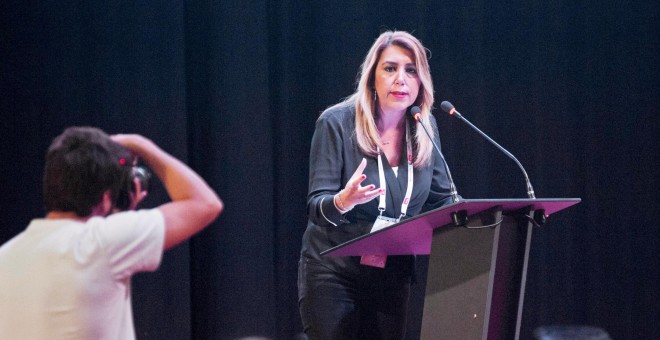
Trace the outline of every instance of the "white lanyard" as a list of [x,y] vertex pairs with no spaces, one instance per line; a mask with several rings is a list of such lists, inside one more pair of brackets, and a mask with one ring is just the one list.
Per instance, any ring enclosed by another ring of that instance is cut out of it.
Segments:
[[[397,223],[406,214],[412,193],[413,185],[413,172],[412,149],[409,131],[409,124],[406,119],[406,132],[407,154],[407,161],[408,173],[406,194],[403,200],[401,208],[401,214],[397,220]],[[379,179],[382,193],[379,197],[379,205],[380,217],[386,209],[386,183],[380,148],[379,150],[378,159]]]

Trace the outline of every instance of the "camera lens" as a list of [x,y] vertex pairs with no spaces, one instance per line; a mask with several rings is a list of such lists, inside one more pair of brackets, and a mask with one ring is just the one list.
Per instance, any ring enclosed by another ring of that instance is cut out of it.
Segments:
[[125,180],[130,181],[122,186],[124,187],[119,193],[116,204],[117,209],[121,211],[127,210],[131,205],[130,193],[135,192],[136,190],[135,179],[138,179],[140,186],[141,191],[148,191],[150,182],[151,174],[145,167],[137,166],[133,166],[130,173]]
[[[134,166],[132,170],[133,175],[133,179],[138,178],[140,183],[142,192],[143,191],[147,191],[149,187],[150,177],[151,179],[151,174],[146,168],[139,166]],[[131,181],[131,186],[134,191],[135,189],[135,185],[134,180]]]

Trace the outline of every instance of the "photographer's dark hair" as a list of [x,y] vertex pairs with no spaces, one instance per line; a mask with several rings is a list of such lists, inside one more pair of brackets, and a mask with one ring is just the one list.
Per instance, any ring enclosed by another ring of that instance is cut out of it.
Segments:
[[81,217],[89,216],[94,208],[101,200],[103,193],[107,190],[111,190],[112,202],[116,202],[121,192],[126,190],[130,183],[132,164],[132,156],[128,150],[111,140],[108,135],[99,129],[90,127],[72,127],[66,129],[62,134],[55,138],[48,149],[44,174],[44,197],[46,212],[59,211],[74,212]]

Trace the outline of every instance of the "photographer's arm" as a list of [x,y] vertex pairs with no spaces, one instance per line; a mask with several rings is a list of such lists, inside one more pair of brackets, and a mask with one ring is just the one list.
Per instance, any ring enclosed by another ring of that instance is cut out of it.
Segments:
[[223,209],[223,203],[203,179],[185,164],[164,151],[147,138],[137,135],[113,135],[112,139],[132,151],[145,161],[156,175],[163,183],[172,201],[158,207],[162,212],[165,218],[165,240],[164,249],[168,249],[186,240],[213,222]]

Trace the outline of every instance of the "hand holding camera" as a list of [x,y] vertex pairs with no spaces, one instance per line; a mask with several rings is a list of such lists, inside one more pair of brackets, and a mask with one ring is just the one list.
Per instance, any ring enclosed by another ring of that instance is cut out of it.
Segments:
[[123,188],[120,192],[116,204],[116,209],[120,211],[130,210],[134,210],[141,201],[145,199],[148,193],[151,176],[151,172],[146,167],[138,165],[138,159],[137,146],[144,137],[137,135],[114,135],[110,137],[116,142],[127,148],[127,149],[136,154],[132,161],[130,162],[131,166],[130,173]]
[[125,184],[120,192],[115,206],[118,211],[133,210],[137,207],[140,202],[145,199],[148,194],[148,192],[151,174],[146,167],[134,165],[131,169],[131,173]]

